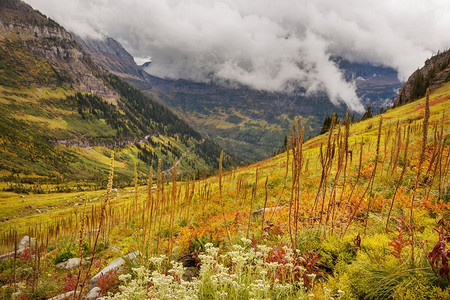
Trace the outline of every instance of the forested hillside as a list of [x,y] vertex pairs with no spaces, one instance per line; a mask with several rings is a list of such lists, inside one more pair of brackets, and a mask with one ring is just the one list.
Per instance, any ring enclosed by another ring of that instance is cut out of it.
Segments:
[[[0,4],[1,9],[0,38],[0,108],[2,112],[0,123],[0,139],[1,143],[0,162],[2,187],[10,190],[35,191],[47,191],[61,189],[73,189],[75,182],[80,181],[105,185],[103,177],[108,168],[107,163],[110,152],[114,149],[122,158],[117,174],[119,182],[125,183],[127,176],[133,173],[133,165],[137,164],[139,173],[145,171],[144,165],[150,164],[156,169],[160,158],[164,169],[170,168],[174,162],[180,160],[180,170],[191,176],[208,173],[217,168],[220,148],[204,138],[184,121],[161,104],[154,101],[120,79],[97,66],[64,28],[20,1],[2,0]],[[227,166],[240,163],[238,159],[227,156]],[[51,183],[51,187],[43,188],[42,183]],[[70,186],[59,186],[70,181]],[[212,147],[201,146],[207,143]]]

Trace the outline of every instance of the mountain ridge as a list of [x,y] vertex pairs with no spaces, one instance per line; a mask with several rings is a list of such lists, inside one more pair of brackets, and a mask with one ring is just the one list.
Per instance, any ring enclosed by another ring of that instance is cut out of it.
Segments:
[[[204,135],[212,137],[224,148],[239,154],[247,163],[266,158],[279,150],[285,137],[289,134],[289,127],[296,116],[301,116],[306,122],[306,136],[313,136],[319,133],[318,129],[326,116],[336,112],[342,117],[345,113],[345,107],[333,105],[323,93],[308,97],[300,95],[270,92],[254,90],[243,85],[238,88],[232,88],[212,83],[201,83],[180,79],[176,80],[159,78],[147,73],[145,69],[135,63],[130,54],[113,38],[108,37],[103,39],[86,39],[83,45],[97,63],[112,71],[117,75],[146,93],[153,96],[156,100],[169,106],[198,131]],[[353,63],[337,58],[333,58],[335,63],[346,70],[345,74],[346,80],[355,80],[360,87],[357,92],[362,99],[368,99],[364,104],[379,107],[384,106],[386,101],[392,99],[395,95],[395,90],[400,87],[396,72],[390,68]]]
[[[2,115],[0,122],[0,174],[3,182],[19,182],[25,180],[15,176],[34,177],[29,182],[58,182],[87,180],[94,181],[109,170],[108,159],[113,149],[119,157],[117,173],[120,182],[131,181],[134,163],[139,175],[144,177],[150,164],[156,172],[159,158],[162,160],[162,168],[167,169],[182,157],[179,168],[180,173],[192,176],[211,172],[217,168],[221,147],[206,140],[183,120],[167,108],[98,66],[64,28],[21,1],[11,0],[0,0],[0,108]],[[238,164],[239,160],[226,154],[224,160],[224,167]]]
[[428,88],[432,91],[438,88],[443,84],[450,81],[450,50],[440,52],[426,60],[423,67],[415,71],[408,79],[403,87],[399,90],[399,94],[394,101],[394,105],[397,106],[411,102],[419,98],[424,97]]

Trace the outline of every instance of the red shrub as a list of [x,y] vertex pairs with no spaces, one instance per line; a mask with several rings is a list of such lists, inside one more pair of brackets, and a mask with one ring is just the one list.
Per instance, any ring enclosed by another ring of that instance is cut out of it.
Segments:
[[444,278],[449,276],[450,270],[449,266],[450,250],[446,248],[447,244],[445,243],[450,243],[450,233],[444,234],[445,228],[443,227],[440,229],[435,229],[439,236],[439,239],[432,251],[428,254],[428,258],[430,261],[431,266],[434,270],[438,270],[439,275]]
[[[293,280],[298,281],[302,280],[307,288],[312,288],[312,278],[308,275],[315,274],[319,274],[320,271],[317,265],[321,257],[312,250],[301,256],[294,254],[292,263],[294,264],[293,271]],[[290,273],[286,266],[288,264],[288,260],[286,256],[287,252],[284,247],[286,245],[282,242],[272,248],[266,260],[268,262],[276,262],[280,265],[276,270],[275,274],[272,274],[273,280],[286,278],[286,274]],[[303,268],[306,271],[302,271]]]
[[[389,243],[389,246],[393,247],[392,251],[390,253],[397,258],[401,260],[401,253],[404,247],[411,244],[411,240],[409,239],[405,239],[406,235],[410,232],[410,227],[406,220],[406,219],[405,215],[400,218],[396,218],[397,225],[393,227],[396,231],[397,236]],[[388,232],[395,232],[389,229],[388,229]]]
[[25,248],[21,254],[20,256],[20,260],[26,263],[31,261],[32,259],[33,254],[32,250],[31,250],[27,247],[25,247]]
[[101,274],[98,280],[97,285],[101,290],[101,295],[106,295],[106,293],[111,291],[119,284],[118,273],[117,275],[117,270],[111,270],[104,274]]
[[76,285],[76,277],[69,273],[64,280],[64,287],[63,292],[66,293],[75,289]]
[[30,299],[30,297],[27,293],[23,292],[19,295],[19,299],[22,300],[26,300]]

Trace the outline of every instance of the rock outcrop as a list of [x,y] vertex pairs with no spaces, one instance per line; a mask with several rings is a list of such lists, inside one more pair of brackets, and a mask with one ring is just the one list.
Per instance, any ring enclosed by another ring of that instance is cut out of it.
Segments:
[[0,260],[6,259],[9,258],[13,258],[15,254],[18,256],[24,252],[26,248],[31,248],[31,249],[35,246],[36,240],[35,238],[32,238],[27,235],[25,235],[21,240],[18,245],[17,247],[17,251],[15,253],[14,251],[1,255],[0,256]]
[[92,278],[90,282],[89,289],[91,290],[95,287],[96,287],[98,280],[102,274],[106,274],[111,271],[120,271],[125,265],[127,260],[133,260],[137,258],[140,254],[139,250],[134,252],[130,253],[122,257],[120,257],[114,260],[107,266],[93,277]]
[[444,83],[450,81],[450,50],[438,54],[426,60],[425,64],[422,68],[415,71],[408,79],[404,86],[399,91],[399,96],[394,100],[394,105],[397,106],[408,103],[424,96],[428,88],[432,91],[440,87]]
[[[81,259],[79,258],[71,258],[67,260],[67,261],[59,263],[55,266],[58,268],[70,270],[78,267],[80,263]],[[86,260],[85,262],[84,258],[82,264],[86,264]]]
[[101,289],[98,287],[93,287],[89,292],[86,297],[86,300],[93,300],[98,298],[101,297]]
[[66,83],[81,91],[96,94],[110,100],[115,103],[118,98],[118,94],[110,88],[103,82],[102,75],[102,70],[96,67],[90,57],[65,29],[54,21],[34,10],[28,5],[22,1],[8,0],[0,0],[0,41],[16,48],[23,47],[27,50],[51,63],[52,71],[56,73],[56,81],[48,85],[55,85],[59,83]]

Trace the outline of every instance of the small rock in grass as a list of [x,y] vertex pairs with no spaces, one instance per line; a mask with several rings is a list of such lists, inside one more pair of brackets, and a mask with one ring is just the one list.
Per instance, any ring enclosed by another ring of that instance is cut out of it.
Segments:
[[18,251],[16,252],[23,252],[25,248],[32,248],[35,246],[36,240],[35,238],[31,238],[27,235],[25,235],[21,240],[18,246]]
[[[67,261],[59,263],[55,266],[58,268],[66,269],[68,270],[73,269],[78,267],[80,263],[80,258],[71,258],[67,260]],[[86,260],[85,262],[84,258],[82,264],[86,264]]]
[[182,279],[186,281],[189,281],[198,274],[198,270],[196,270],[196,268],[189,267],[191,268],[186,268],[182,276]]
[[96,287],[92,288],[89,292],[86,297],[86,300],[94,300],[100,297],[101,295],[101,289],[99,287]]
[[[73,298],[73,293],[75,292],[71,291],[69,292],[55,296],[56,297],[49,298],[49,300],[68,300]],[[75,294],[77,295],[80,293],[78,292]]]

